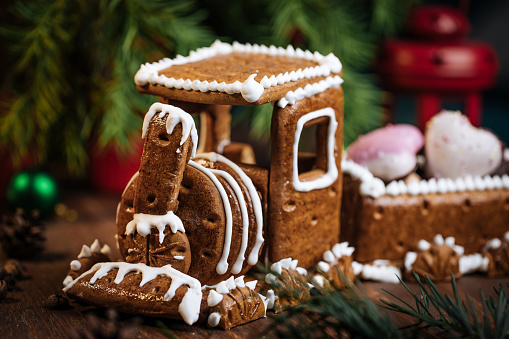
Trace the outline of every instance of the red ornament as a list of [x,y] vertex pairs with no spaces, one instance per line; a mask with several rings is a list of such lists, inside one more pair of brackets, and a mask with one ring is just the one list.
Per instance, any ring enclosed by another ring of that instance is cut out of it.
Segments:
[[426,123],[432,116],[440,111],[442,99],[448,97],[459,98],[465,101],[465,111],[473,125],[479,126],[481,121],[481,99],[480,92],[493,86],[498,68],[498,62],[494,50],[487,43],[471,41],[464,39],[469,29],[469,24],[462,12],[451,8],[441,7],[429,7],[421,6],[416,8],[410,13],[406,33],[415,40],[390,40],[381,45],[375,66],[383,87],[393,93],[411,94],[417,97],[417,115],[418,125],[423,129]]

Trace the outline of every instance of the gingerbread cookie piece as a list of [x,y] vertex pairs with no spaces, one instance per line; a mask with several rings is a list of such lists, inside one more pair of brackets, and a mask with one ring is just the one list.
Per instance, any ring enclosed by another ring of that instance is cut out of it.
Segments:
[[267,309],[271,309],[276,313],[281,312],[290,307],[292,307],[305,301],[310,297],[310,290],[313,286],[307,282],[307,270],[301,267],[297,267],[298,261],[290,258],[285,258],[276,263],[272,264],[270,270],[276,274],[268,273],[265,278],[266,284],[263,286],[261,294],[267,297]]
[[[321,287],[325,287],[329,286],[338,289],[344,288],[352,283],[355,278],[354,270],[352,265],[353,261],[352,256],[354,249],[353,247],[349,247],[347,242],[343,242],[334,245],[331,250],[324,252],[323,257],[323,261],[318,262],[317,269],[320,274],[313,277],[314,283]],[[326,280],[328,284],[324,284]]]
[[101,307],[110,307],[122,312],[144,315],[167,317],[184,320],[187,324],[193,324],[198,320],[202,301],[201,285],[198,280],[180,272],[168,265],[163,267],[151,267],[141,263],[135,264],[120,262],[110,262],[106,263],[98,263],[68,284],[64,289],[69,297]]
[[209,286],[205,288],[210,288],[207,300],[207,305],[211,307],[207,322],[209,326],[214,327],[218,326],[226,330],[239,325],[264,317],[266,313],[266,306],[264,297],[255,292],[256,281],[244,282],[244,277],[242,276],[235,279],[232,277],[215,286]]
[[509,231],[504,234],[503,240],[497,238],[490,240],[484,248],[483,255],[489,260],[487,269],[487,273],[489,277],[498,277],[503,276],[509,274]]
[[179,56],[175,59],[164,59],[155,63],[142,65],[135,77],[138,92],[147,93],[174,100],[190,101],[198,103],[234,105],[258,105],[283,99],[287,93],[331,77],[332,74],[341,74],[342,66],[338,58],[331,54],[324,56],[316,52],[303,51],[292,47],[281,48],[236,43],[232,45],[217,41],[208,48],[203,48],[191,53],[188,57]]
[[83,246],[76,260],[71,261],[70,265],[70,269],[63,283],[65,288],[66,286],[83,273],[89,270],[93,266],[97,263],[102,262],[110,262],[111,260],[109,257],[111,253],[110,247],[105,243],[102,247],[97,238],[91,246],[83,245]]
[[418,245],[418,252],[408,252],[405,258],[405,275],[407,279],[414,280],[412,271],[422,276],[427,275],[432,281],[451,281],[451,273],[457,278],[461,278],[460,265],[460,258],[464,252],[463,247],[456,245],[453,237],[449,237],[445,239],[440,235],[436,235],[432,244],[422,239]]

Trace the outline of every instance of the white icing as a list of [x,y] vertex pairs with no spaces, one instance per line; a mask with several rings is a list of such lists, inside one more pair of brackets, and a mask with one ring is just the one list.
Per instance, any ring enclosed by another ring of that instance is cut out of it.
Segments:
[[[300,79],[322,76],[328,76],[332,73],[340,73],[342,66],[338,58],[331,53],[325,57],[318,52],[312,53],[308,51],[296,50],[290,45],[286,48],[271,46],[243,44],[235,42],[231,45],[217,40],[210,47],[200,48],[195,51],[191,51],[188,57],[178,56],[174,59],[165,58],[157,62],[142,64],[134,78],[136,85],[143,86],[149,84],[178,89],[193,90],[203,92],[218,91],[230,94],[241,93],[244,99],[251,103],[257,101],[266,89],[271,87]],[[164,75],[159,75],[159,72],[172,66],[203,60],[218,55],[229,54],[233,52],[264,54],[274,56],[282,56],[302,58],[314,61],[319,64],[314,67],[309,67],[302,70],[294,71],[263,78],[260,84],[253,79],[258,74],[253,74],[243,82],[237,81],[231,84],[222,83],[218,84],[216,80],[211,82],[198,80],[193,81],[180,79],[168,78]]]
[[398,277],[401,278],[401,270],[394,266],[383,266],[367,265],[363,265],[363,270],[362,268],[361,276],[363,279],[370,280],[385,282],[398,283],[399,281]]
[[223,295],[219,293],[214,290],[211,290],[207,298],[207,304],[209,307],[213,307],[220,303],[223,299]]
[[476,254],[467,255],[460,257],[459,262],[459,269],[462,275],[468,274],[480,271],[483,272],[487,271],[489,262],[488,258],[483,256],[479,253],[474,253]]
[[246,286],[252,290],[255,290],[257,284],[257,280],[251,280],[253,281],[249,281],[245,283]]
[[349,243],[347,242],[341,242],[343,243],[338,243],[333,246],[332,248],[332,252],[338,259],[344,256],[351,256],[355,250],[355,248],[353,247],[348,247]]
[[343,172],[349,174],[353,177],[361,181],[360,188],[361,195],[376,198],[385,194],[392,196],[396,196],[404,194],[418,195],[422,195],[430,193],[438,193],[443,194],[449,192],[457,192],[481,190],[504,189],[509,189],[509,177],[506,173],[502,177],[498,176],[487,176],[482,177],[478,176],[474,178],[470,176],[461,177],[454,180],[447,178],[421,180],[417,183],[413,181],[407,184],[403,180],[396,181],[392,181],[386,185],[381,180],[377,178],[366,168],[350,160],[342,159],[342,166]]
[[324,277],[320,275],[316,275],[312,277],[312,282],[314,286],[319,286],[317,287],[323,288],[324,284]]
[[76,271],[80,270],[82,266],[80,261],[76,260],[74,260],[70,262],[70,269],[74,271]]
[[323,257],[324,261],[328,263],[332,263],[336,262],[336,259],[332,251],[329,250],[324,252]]
[[264,307],[264,317],[266,317],[267,308],[268,304],[267,298],[261,294],[259,292],[258,295],[259,295],[261,300],[262,300]]
[[207,321],[208,326],[213,327],[217,327],[219,324],[221,317],[220,313],[216,312],[214,312],[210,314]]
[[236,286],[240,288],[245,287],[244,276],[240,276],[236,278],[235,279],[234,281]]
[[95,239],[95,240],[90,247],[91,252],[96,253],[100,253],[101,247],[98,239]]
[[257,228],[255,244],[248,257],[248,262],[251,266],[257,263],[260,249],[264,241],[263,234],[263,214],[261,201],[255,186],[252,181],[244,172],[240,167],[230,160],[220,154],[212,153],[205,153],[198,156],[202,157],[211,161],[224,163],[230,167],[241,179],[248,190],[250,195],[257,225]]
[[184,260],[185,258],[186,257],[182,256],[176,255],[178,256],[174,256],[174,259],[179,260]]
[[307,272],[308,274],[307,270],[301,267],[296,267],[296,271],[300,274],[304,276],[307,276]]
[[505,161],[509,162],[509,148],[505,148],[503,152],[503,157]]
[[173,268],[169,265],[161,267],[152,267],[141,263],[133,264],[121,262],[96,263],[91,269],[85,272],[66,286],[62,291],[66,292],[74,286],[74,284],[88,274],[95,272],[90,281],[91,286],[98,280],[106,276],[108,272],[114,269],[118,269],[114,282],[118,284],[123,281],[124,277],[131,272],[142,273],[142,279],[139,286],[141,287],[148,282],[153,280],[159,276],[165,276],[171,279],[170,287],[163,297],[163,301],[170,301],[174,296],[177,289],[184,285],[189,287],[181,301],[178,309],[179,313],[185,322],[190,325],[197,321],[199,316],[202,296],[201,285],[198,280],[183,273]]
[[271,285],[276,285],[276,278],[273,274],[269,273],[270,274],[266,274],[265,278],[265,282]]
[[495,250],[501,247],[502,243],[501,239],[495,238],[490,240],[485,244],[485,250]]
[[437,234],[434,238],[433,240],[436,245],[443,245],[444,243],[444,239],[442,235],[441,234]]
[[101,253],[104,255],[109,256],[111,253],[111,249],[109,245],[105,244],[104,244],[101,249],[100,252]]
[[[297,122],[293,147],[293,170],[292,181],[294,189],[301,192],[308,192],[312,190],[321,189],[329,186],[335,182],[338,176],[338,170],[336,164],[334,151],[336,146],[335,138],[335,134],[338,124],[335,117],[335,110],[329,107],[311,112],[302,116]],[[319,178],[315,180],[306,182],[301,182],[299,179],[298,166],[298,147],[301,133],[305,123],[320,117],[329,117],[327,141],[327,172]]]
[[242,190],[238,184],[232,176],[228,173],[224,171],[213,169],[209,169],[212,173],[225,179],[228,183],[233,189],[237,198],[240,207],[243,226],[242,233],[241,247],[238,254],[235,262],[232,267],[231,272],[234,274],[238,274],[242,269],[245,257],[245,253],[247,246],[248,242],[249,226],[249,219],[247,207]]
[[431,245],[430,244],[430,243],[423,239],[422,239],[418,242],[417,246],[417,249],[420,251],[425,251],[429,249]]
[[92,253],[91,254],[91,250],[87,245],[83,245],[80,254],[78,255],[78,259],[84,258],[91,257]]
[[150,121],[156,113],[159,113],[159,117],[162,118],[168,113],[168,117],[166,121],[166,125],[167,133],[171,135],[176,125],[180,123],[182,124],[182,137],[180,143],[181,147],[187,139],[191,136],[193,147],[191,155],[193,157],[195,156],[198,143],[198,136],[194,121],[191,115],[177,107],[160,103],[154,103],[149,109],[145,116],[143,124],[142,138],[145,138]]
[[355,276],[359,276],[362,272],[363,268],[364,265],[356,261],[353,261],[352,264],[353,271],[355,275]]
[[411,272],[413,268],[413,263],[414,265],[416,258],[417,260],[417,253],[415,252],[407,252],[404,259],[404,267],[406,272]]
[[225,190],[222,185],[216,177],[210,170],[195,162],[190,160],[188,164],[197,169],[209,177],[216,186],[221,196],[225,212],[226,219],[225,238],[223,246],[223,251],[220,259],[216,267],[216,272],[219,274],[223,274],[227,271],[228,267],[228,262],[227,262],[230,250],[231,241],[232,235],[232,215],[231,206],[227,195]]
[[[278,101],[278,107],[284,108],[288,105],[293,105],[295,102],[303,99],[323,92],[330,88],[337,88],[344,82],[342,78],[337,75],[333,77],[332,76],[313,84],[308,84],[303,88],[299,88],[294,91],[289,91],[283,98]],[[284,78],[280,73],[281,79],[281,83],[287,82]]]
[[320,261],[319,263],[318,261],[317,268],[320,270],[325,273],[329,271],[330,269],[330,264],[327,263],[323,261]]
[[164,231],[167,225],[169,225],[172,232],[175,233],[178,231],[185,233],[184,227],[180,218],[173,213],[173,211],[168,211],[166,215],[154,215],[139,213],[133,214],[133,219],[126,225],[126,229],[125,234],[128,235],[134,234],[135,231],[142,236],[146,237],[147,235],[151,233],[151,228],[157,228],[159,232],[159,242],[162,243],[164,239]]
[[273,309],[275,301],[279,298],[278,297],[271,288],[267,292],[266,296],[267,304],[267,309]]
[[65,287],[69,285],[71,282],[72,284],[73,278],[70,276],[66,276],[66,277],[63,282],[63,286]]

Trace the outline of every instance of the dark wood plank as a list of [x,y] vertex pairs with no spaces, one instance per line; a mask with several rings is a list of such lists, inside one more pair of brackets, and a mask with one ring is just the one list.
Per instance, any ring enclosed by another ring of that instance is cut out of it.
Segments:
[[[33,260],[22,262],[26,269],[26,278],[18,282],[15,291],[9,293],[8,298],[0,302],[0,338],[60,338],[69,336],[70,330],[85,331],[88,327],[87,318],[90,313],[100,318],[101,327],[107,327],[107,320],[104,310],[74,303],[69,310],[48,310],[43,305],[48,296],[61,290],[63,281],[68,271],[70,261],[76,258],[83,244],[90,245],[96,238],[109,245],[115,254],[116,248],[114,239],[116,208],[120,197],[100,194],[84,189],[71,190],[64,193],[63,200],[68,208],[78,211],[78,219],[72,223],[61,217],[55,217],[46,222],[46,251]],[[167,328],[175,337],[184,338],[210,337],[217,338],[243,338],[264,333],[272,324],[269,318],[263,319],[226,331],[196,326],[189,326],[180,321],[147,317],[138,319],[142,322],[137,331],[137,337],[168,338]],[[463,296],[468,294],[473,300],[479,300],[479,289],[484,290],[486,294],[493,293],[492,286],[497,284],[502,279],[491,279],[481,276],[473,275],[458,280],[458,286]],[[399,284],[388,284],[368,282],[363,284],[371,298],[376,301],[381,298],[390,298],[381,288],[385,288],[405,300],[410,301],[410,297]],[[397,327],[407,325],[413,320],[401,314],[389,314]],[[125,325],[133,322],[133,315],[119,314],[119,324]],[[450,291],[450,284],[439,284],[441,290]],[[417,291],[416,284],[409,284],[413,290]]]

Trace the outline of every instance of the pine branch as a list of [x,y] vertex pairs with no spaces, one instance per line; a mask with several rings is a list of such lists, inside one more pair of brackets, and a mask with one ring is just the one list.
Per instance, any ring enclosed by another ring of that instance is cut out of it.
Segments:
[[[413,316],[418,320],[413,326],[426,328],[433,327],[440,328],[449,335],[459,337],[466,336],[474,338],[509,338],[509,297],[501,282],[498,289],[495,285],[494,290],[498,298],[498,302],[492,296],[487,300],[481,290],[481,303],[483,311],[483,316],[481,322],[473,302],[467,295],[466,300],[460,298],[454,277],[452,276],[453,297],[440,292],[434,283],[426,275],[423,283],[418,275],[414,274],[420,290],[420,296],[412,292],[405,283],[401,281],[406,290],[410,293],[415,300],[415,308],[385,289],[383,290],[404,305],[383,300],[380,306],[393,311]],[[434,316],[434,312],[438,312],[438,316]]]

